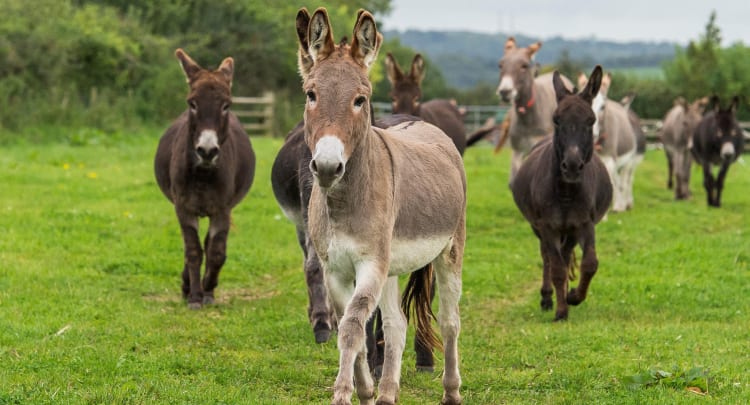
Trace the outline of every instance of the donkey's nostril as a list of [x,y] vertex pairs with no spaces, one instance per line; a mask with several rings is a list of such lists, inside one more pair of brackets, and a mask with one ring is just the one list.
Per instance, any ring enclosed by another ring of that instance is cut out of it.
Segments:
[[315,161],[316,160],[311,160],[310,167],[311,172],[313,173],[317,173],[318,171],[317,165]]
[[344,167],[342,163],[339,163],[336,168],[335,172],[334,173],[337,177],[342,175],[343,173]]
[[206,147],[200,146],[196,148],[196,150],[197,154],[204,160],[210,160],[214,158],[218,153],[218,148],[216,147]]
[[568,169],[568,165],[566,161],[563,161],[561,164],[561,168],[564,170],[567,170]]
[[578,170],[581,171],[583,169],[584,165],[583,161],[582,163],[581,161],[578,166]]

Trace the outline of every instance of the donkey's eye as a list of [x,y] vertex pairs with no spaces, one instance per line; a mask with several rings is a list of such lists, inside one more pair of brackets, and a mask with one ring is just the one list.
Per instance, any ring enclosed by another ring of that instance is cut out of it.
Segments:
[[529,64],[525,63],[521,65],[521,68],[525,70],[529,68]]
[[188,100],[188,105],[189,107],[192,112],[196,112],[197,110],[197,103],[193,100]]
[[222,113],[224,114],[228,113],[230,106],[228,103],[224,103],[222,107]]
[[553,121],[554,125],[558,126],[560,122],[559,116],[555,115],[553,117]]
[[366,97],[362,96],[358,96],[354,101],[354,106],[357,108],[361,108],[364,104],[366,101]]
[[316,101],[316,94],[312,91],[308,91],[306,94],[307,98],[310,103],[315,103]]

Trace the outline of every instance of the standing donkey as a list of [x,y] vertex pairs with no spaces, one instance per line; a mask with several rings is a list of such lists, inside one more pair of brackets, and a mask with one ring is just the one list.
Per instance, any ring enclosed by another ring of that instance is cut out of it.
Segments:
[[[514,37],[509,37],[505,43],[504,54],[499,63],[500,73],[500,81],[497,91],[504,102],[512,102],[513,106],[508,112],[506,116],[509,123],[508,134],[511,143],[512,153],[510,180],[511,185],[524,157],[535,143],[551,134],[554,129],[552,119],[553,113],[557,105],[552,80],[552,73],[536,76],[536,67],[533,61],[534,56],[541,47],[541,42],[537,42],[526,48],[518,48]],[[561,75],[561,79],[568,89],[573,89],[572,83],[566,78]]]
[[[611,84],[611,76],[608,72],[602,79],[598,93],[592,103],[592,108],[596,116],[596,121],[593,127],[593,135],[597,151],[602,161],[607,168],[614,189],[612,211],[619,212],[632,208],[634,202],[633,193],[634,174],[637,166],[643,159],[645,152],[645,135],[640,127],[640,122],[636,114],[626,106],[608,98],[607,94]],[[580,89],[586,84],[587,78],[581,73],[578,78],[578,82]]]
[[[543,281],[541,291],[541,309],[548,310],[553,309],[552,288],[554,284],[557,306],[555,321],[564,320],[568,318],[568,305],[577,305],[585,300],[590,282],[597,270],[598,264],[595,248],[595,226],[606,214],[612,198],[612,186],[606,168],[594,151],[594,141],[592,130],[596,117],[591,108],[591,104],[599,89],[602,76],[601,67],[596,65],[585,88],[578,94],[569,93],[556,71],[553,77],[558,106],[554,114],[555,131],[551,139],[547,139],[535,147],[521,166],[511,188],[516,205],[529,223],[540,242],[540,249],[543,261]],[[573,270],[572,264],[573,250],[579,243],[582,249],[581,278],[578,287],[567,290],[568,280]]]
[[[231,209],[242,200],[252,185],[255,167],[255,156],[249,139],[237,117],[229,109],[231,102],[231,85],[234,67],[233,58],[226,58],[216,71],[204,70],[181,49],[176,49],[176,55],[187,78],[190,90],[187,99],[188,107],[166,131],[160,140],[154,162],[156,180],[162,192],[174,205],[184,241],[184,262],[182,292],[187,299],[189,308],[198,310],[204,304],[214,303],[214,290],[218,284],[218,276],[226,257],[226,245],[230,224]],[[199,237],[199,218],[206,216],[210,219],[208,232],[202,249]],[[204,253],[206,262],[204,276],[201,282],[201,269]]]
[[680,97],[675,102],[673,107],[668,111],[663,120],[663,126],[660,132],[660,137],[666,155],[668,166],[668,179],[667,188],[672,189],[674,183],[674,199],[679,200],[688,199],[691,195],[689,187],[692,161],[691,152],[693,134],[702,117],[708,99],[704,97],[696,100],[689,105],[684,98]]
[[404,74],[397,62],[391,53],[387,53],[385,63],[388,79],[392,86],[390,94],[392,101],[392,114],[407,114],[420,117],[425,121],[434,125],[441,129],[451,138],[459,152],[462,156],[467,146],[467,138],[462,115],[454,102],[446,99],[436,99],[424,102],[419,101],[422,97],[421,84],[425,74],[424,60],[419,53],[414,56],[408,75]]
[[[703,169],[703,184],[707,194],[707,202],[709,206],[720,207],[721,203],[721,194],[724,187],[724,181],[730,165],[742,154],[744,145],[744,137],[743,132],[736,119],[736,113],[739,103],[739,97],[735,96],[727,109],[721,109],[719,97],[714,95],[710,100],[714,108],[703,117],[693,135],[692,153],[696,161]],[[720,165],[718,176],[714,178],[711,165]]]
[[[314,179],[309,209],[309,232],[324,271],[328,289],[338,319],[339,372],[333,387],[335,404],[350,404],[355,385],[360,402],[371,404],[374,398],[374,385],[366,361],[365,324],[379,302],[384,322],[385,356],[377,403],[392,404],[398,397],[401,363],[406,337],[406,319],[399,305],[397,276],[410,273],[429,263],[434,267],[440,300],[438,319],[442,332],[445,359],[443,404],[461,403],[457,342],[460,326],[458,309],[465,233],[466,182],[461,157],[448,137],[436,127],[422,122],[408,122],[386,130],[371,127],[369,101],[373,89],[367,75],[383,42],[370,12],[359,10],[351,46],[335,45],[327,11],[319,7],[311,17],[305,8],[297,14],[297,31],[308,33],[300,37],[299,66],[307,99],[304,116],[305,140],[312,154],[310,169]],[[418,318],[427,319],[429,293],[423,290],[424,284],[417,284],[413,290]]]

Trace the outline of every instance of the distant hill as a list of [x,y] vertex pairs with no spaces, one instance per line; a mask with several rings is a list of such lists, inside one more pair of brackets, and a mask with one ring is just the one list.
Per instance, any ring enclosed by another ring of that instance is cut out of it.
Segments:
[[[481,82],[490,83],[498,83],[498,62],[502,54],[504,43],[508,36],[504,34],[488,34],[464,31],[417,31],[413,30],[401,31],[390,30],[383,33],[386,39],[398,38],[402,44],[413,48],[425,54],[440,67],[443,74],[450,85],[459,88],[470,88]],[[592,39],[581,39],[573,40],[556,37],[544,39],[515,35],[518,46],[526,46],[538,40],[543,44],[535,59],[544,66],[558,61],[563,51],[567,50],[570,59],[588,65],[601,64],[606,70],[613,69],[660,67],[662,62],[673,58],[677,44],[666,42],[630,42],[624,43]]]

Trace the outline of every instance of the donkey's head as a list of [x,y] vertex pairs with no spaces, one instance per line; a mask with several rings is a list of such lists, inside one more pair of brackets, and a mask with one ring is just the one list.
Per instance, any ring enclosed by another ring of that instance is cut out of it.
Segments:
[[395,114],[405,114],[418,115],[419,103],[421,96],[421,82],[424,77],[424,61],[420,54],[416,54],[413,59],[408,76],[404,74],[392,54],[388,52],[385,63],[388,78],[392,86],[390,94],[392,101],[392,112]]
[[576,94],[567,90],[557,71],[553,73],[553,83],[557,99],[557,108],[554,113],[553,118],[555,129],[553,140],[556,154],[563,181],[570,183],[580,182],[584,166],[591,160],[594,150],[594,142],[592,130],[596,117],[591,107],[593,101],[599,91],[602,79],[602,68],[597,65],[592,72],[586,85],[580,93]]
[[318,184],[325,189],[335,185],[344,174],[347,161],[370,130],[370,113],[369,100],[372,90],[368,74],[375,60],[382,41],[382,36],[377,30],[373,15],[363,10],[359,11],[353,33],[353,40],[350,46],[343,41],[337,45],[333,42],[333,34],[327,12],[324,8],[317,9],[311,17],[304,7],[298,12],[296,23],[300,47],[298,52],[299,68],[303,81],[303,89],[307,97],[304,114],[305,128],[305,140],[312,153],[310,169]]
[[186,76],[190,89],[187,99],[189,110],[189,116],[190,140],[193,147],[196,165],[204,168],[215,167],[219,160],[220,149],[227,137],[228,116],[231,103],[231,86],[233,74],[234,63],[231,57],[224,59],[218,69],[211,71],[204,69],[195,62],[181,49],[177,49],[175,53]]
[[524,94],[526,98],[530,98],[534,81],[536,68],[533,61],[535,53],[541,48],[541,42],[537,42],[526,48],[517,48],[514,37],[509,37],[505,44],[503,57],[499,60],[500,77],[500,81],[497,92],[504,101],[524,102],[528,100],[518,100],[520,94]]
[[716,119],[716,131],[714,135],[717,138],[720,145],[720,155],[723,160],[732,162],[736,158],[738,151],[735,150],[735,144],[744,136],[736,121],[736,113],[739,103],[739,96],[734,96],[729,107],[725,109],[721,108],[719,97],[715,95],[711,98],[711,102]]

